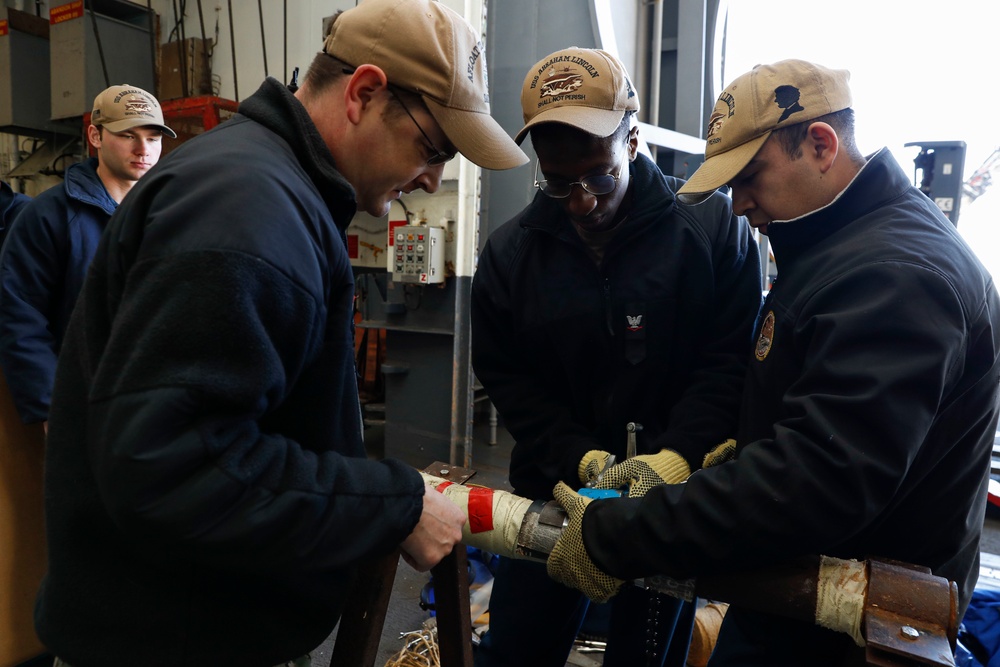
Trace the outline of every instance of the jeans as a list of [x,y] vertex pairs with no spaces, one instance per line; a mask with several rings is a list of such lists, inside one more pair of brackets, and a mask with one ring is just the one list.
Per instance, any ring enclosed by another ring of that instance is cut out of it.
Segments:
[[[475,653],[475,667],[564,667],[590,604],[584,595],[549,578],[544,564],[500,557],[490,600],[490,625]],[[693,626],[694,605],[647,591],[633,585],[627,585],[609,603],[611,607],[608,641],[603,663],[605,667],[684,667]],[[653,646],[646,643],[654,636],[658,639]]]

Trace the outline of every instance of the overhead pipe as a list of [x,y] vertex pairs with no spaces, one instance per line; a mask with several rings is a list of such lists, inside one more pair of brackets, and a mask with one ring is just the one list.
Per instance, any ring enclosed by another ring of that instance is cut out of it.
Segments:
[[[649,108],[648,124],[659,127],[659,109],[661,84],[663,17],[663,0],[653,0],[653,33],[651,50]],[[653,145],[649,148],[654,162],[657,156],[657,146]]]
[[237,78],[236,51],[235,46],[234,23],[234,18],[232,8],[232,0],[227,0],[229,16],[232,59],[233,74],[234,82],[234,97],[235,101],[239,101]]
[[[210,56],[208,46],[208,41],[206,36],[205,27],[202,4],[202,0],[197,0],[197,5],[202,42],[203,62],[203,67],[208,71],[210,71]],[[209,79],[207,82],[207,92],[212,93],[213,85],[212,87],[211,76],[209,73]]]
[[97,46],[105,83],[105,87],[111,87],[105,56],[104,55],[102,41],[100,37],[96,15],[93,5],[95,0],[91,0],[89,10],[92,22],[92,26]]
[[262,4],[262,0],[258,0],[259,19],[261,35],[261,45],[263,58],[265,79],[268,75],[268,64],[266,52],[266,40]]

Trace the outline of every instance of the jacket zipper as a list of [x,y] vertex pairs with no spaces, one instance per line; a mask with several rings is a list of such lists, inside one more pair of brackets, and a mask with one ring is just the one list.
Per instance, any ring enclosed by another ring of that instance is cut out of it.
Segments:
[[613,338],[615,334],[613,326],[612,315],[611,290],[609,279],[605,277],[603,280],[603,296],[606,324],[609,333]]

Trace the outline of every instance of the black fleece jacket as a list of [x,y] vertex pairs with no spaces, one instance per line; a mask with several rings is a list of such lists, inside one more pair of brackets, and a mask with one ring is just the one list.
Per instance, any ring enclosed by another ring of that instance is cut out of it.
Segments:
[[362,559],[389,552],[410,533],[421,512],[423,485],[418,472],[398,461],[369,461],[365,455],[353,357],[352,318],[354,286],[342,232],[355,212],[354,191],[341,175],[302,105],[278,82],[269,78],[233,119],[174,150],[141,180],[110,220],[70,324],[57,372],[46,461],[46,505],[50,563],[36,606],[36,628],[46,647],[76,667],[130,665],[213,665],[268,666],[300,656],[323,642],[339,619],[352,569]]
[[759,254],[746,221],[733,215],[730,200],[720,193],[698,209],[677,203],[674,194],[681,182],[664,174],[642,154],[630,165],[633,200],[628,218],[608,244],[601,265],[597,266],[558,202],[539,193],[526,209],[491,235],[481,255],[472,290],[472,349],[475,371],[515,439],[509,478],[517,494],[533,498],[549,498],[558,480],[579,487],[577,464],[588,450],[608,450],[625,460],[627,422],[634,421],[644,425],[636,443],[640,455],[670,448],[684,456],[693,470],[699,468],[706,450],[735,435],[740,398],[754,323],[761,300]]
[[[821,554],[845,559],[886,558],[923,566],[958,584],[960,614],[964,612],[976,582],[991,453],[996,431],[1000,349],[1000,299],[991,277],[934,202],[916,189],[887,149],[874,155],[845,191],[829,205],[794,220],[768,225],[780,273],[763,307],[745,389],[736,460],[694,473],[685,485],[656,487],[642,499],[597,501],[588,506],[583,523],[585,545],[598,566],[623,580],[660,573],[687,578],[767,567],[802,556]],[[839,665],[852,643],[846,634],[835,635],[810,623],[784,620],[780,623],[761,622],[751,641],[759,646],[761,661],[744,658],[740,665]],[[750,614],[734,605],[727,614]]]

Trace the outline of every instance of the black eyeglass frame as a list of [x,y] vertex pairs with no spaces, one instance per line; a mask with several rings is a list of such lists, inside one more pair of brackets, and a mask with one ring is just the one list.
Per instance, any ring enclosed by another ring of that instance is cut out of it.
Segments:
[[430,138],[409,110],[399,95],[394,91],[393,87],[390,83],[387,87],[388,91],[403,109],[406,114],[412,121],[428,144],[434,154],[425,162],[429,166],[435,166],[443,164],[453,159],[458,152],[449,154],[439,149]]
[[[585,177],[579,181],[569,182],[548,179],[538,180],[539,163],[536,159],[534,186],[547,196],[554,199],[564,199],[569,197],[572,193],[574,186],[579,185],[588,193],[595,196],[602,196],[610,194],[616,190],[628,158],[628,147],[631,137],[629,137],[625,145],[626,149],[620,162],[617,174],[596,174]],[[593,179],[600,179],[612,177],[613,183],[609,189],[602,191],[587,183]],[[566,194],[553,194],[546,191],[546,187],[553,183],[566,187]]]

